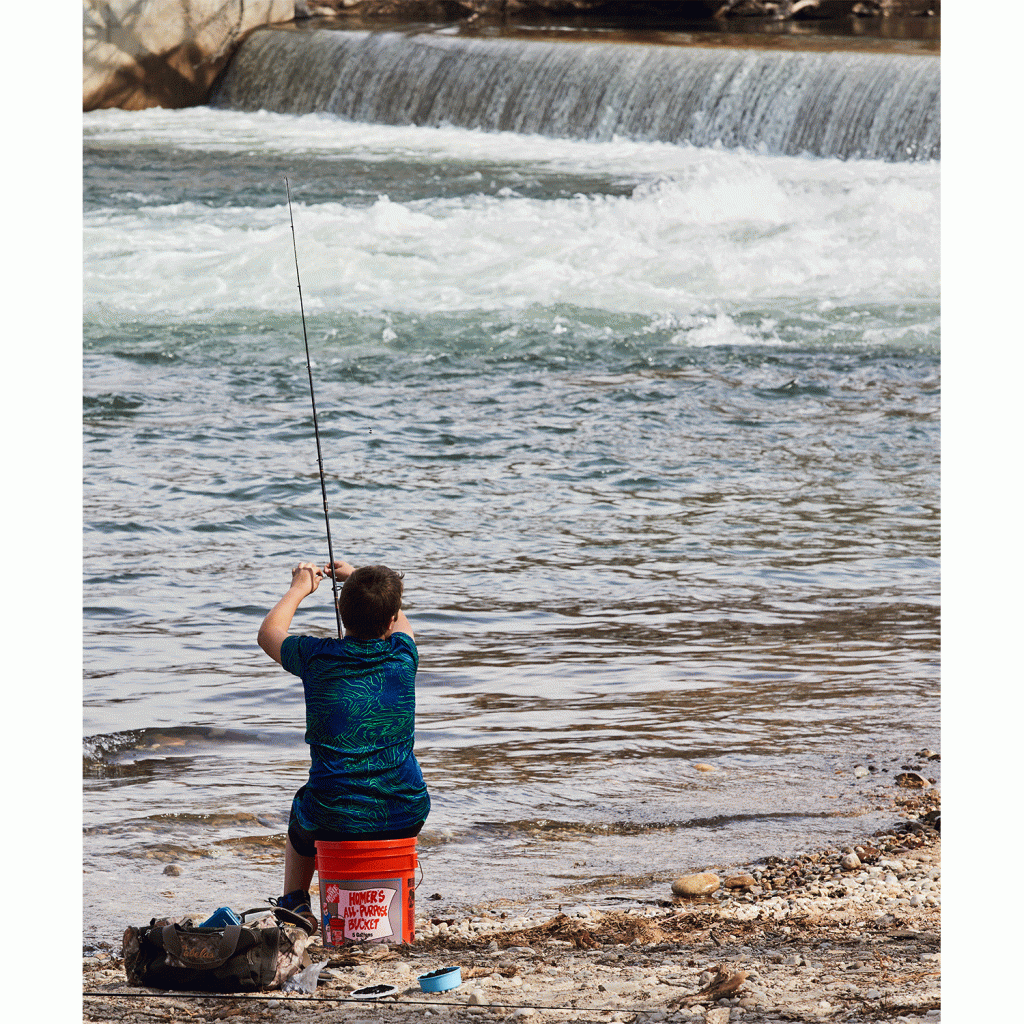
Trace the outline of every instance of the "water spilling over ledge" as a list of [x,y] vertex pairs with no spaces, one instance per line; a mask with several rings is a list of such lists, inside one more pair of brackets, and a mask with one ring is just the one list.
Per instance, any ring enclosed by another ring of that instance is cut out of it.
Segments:
[[444,126],[601,141],[614,138],[746,149],[770,154],[905,161],[936,160],[940,158],[939,57],[921,54],[791,51],[570,41],[564,42],[475,38],[437,32],[418,32],[268,29],[254,32],[240,48],[213,96],[213,106],[284,113],[329,112],[350,121],[393,125]]

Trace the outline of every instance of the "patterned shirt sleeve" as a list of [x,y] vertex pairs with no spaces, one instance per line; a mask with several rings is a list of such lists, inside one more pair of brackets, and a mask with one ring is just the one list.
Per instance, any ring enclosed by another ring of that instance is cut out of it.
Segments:
[[300,636],[288,636],[281,644],[281,664],[288,672],[301,678],[302,674],[302,667],[300,651]]
[[396,651],[404,648],[407,655],[411,657],[414,672],[418,667],[418,650],[412,637],[405,633],[399,632],[395,632],[391,636],[392,649]]

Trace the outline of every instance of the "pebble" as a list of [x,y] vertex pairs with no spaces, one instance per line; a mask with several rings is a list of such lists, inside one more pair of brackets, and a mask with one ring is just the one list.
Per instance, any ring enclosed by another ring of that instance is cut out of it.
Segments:
[[180,867],[174,864],[168,864],[163,870],[163,874],[171,876],[180,876],[182,872]]
[[854,773],[855,777],[860,778],[864,777],[870,774],[869,769],[865,766],[861,765],[857,765],[854,769]]
[[757,885],[757,881],[753,876],[748,873],[740,873],[726,878],[724,884],[726,888],[735,889],[749,889]]
[[852,871],[861,867],[862,863],[857,854],[852,852],[844,855],[840,861],[841,868],[845,871]]
[[674,895],[688,897],[708,896],[720,889],[721,881],[717,875],[709,872],[681,876],[672,883],[671,890]]
[[930,782],[926,778],[917,772],[910,771],[898,774],[895,778],[896,785],[903,788],[929,788]]

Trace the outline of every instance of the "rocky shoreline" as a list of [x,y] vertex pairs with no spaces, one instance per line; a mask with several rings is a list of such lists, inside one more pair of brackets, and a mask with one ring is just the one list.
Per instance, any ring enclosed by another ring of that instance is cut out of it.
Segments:
[[[312,962],[323,964],[315,994],[269,992],[253,996],[197,997],[129,988],[116,944],[83,957],[84,1021],[173,1020],[310,1021],[331,1024],[421,1019],[442,1024],[474,1020],[594,1021],[776,1024],[783,1021],[939,1021],[941,857],[939,790],[900,788],[893,801],[902,820],[856,845],[723,868],[710,867],[694,885],[704,895],[680,896],[666,889],[665,899],[643,901],[607,893],[589,903],[527,910],[500,899],[455,917],[429,917],[430,900],[421,896],[415,944],[325,949],[316,938],[308,949]],[[425,972],[460,965],[462,986],[436,995],[421,992],[416,979]],[[382,984],[396,990],[380,1002],[352,1000],[352,991]],[[914,778],[896,784],[914,788]],[[674,892],[688,888],[678,879]]]

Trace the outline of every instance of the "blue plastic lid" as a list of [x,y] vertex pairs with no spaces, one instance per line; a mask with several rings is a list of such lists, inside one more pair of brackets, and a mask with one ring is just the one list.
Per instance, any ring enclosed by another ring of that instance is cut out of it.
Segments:
[[230,925],[240,925],[242,922],[240,917],[229,907],[220,907],[205,921],[198,927],[224,927]]

